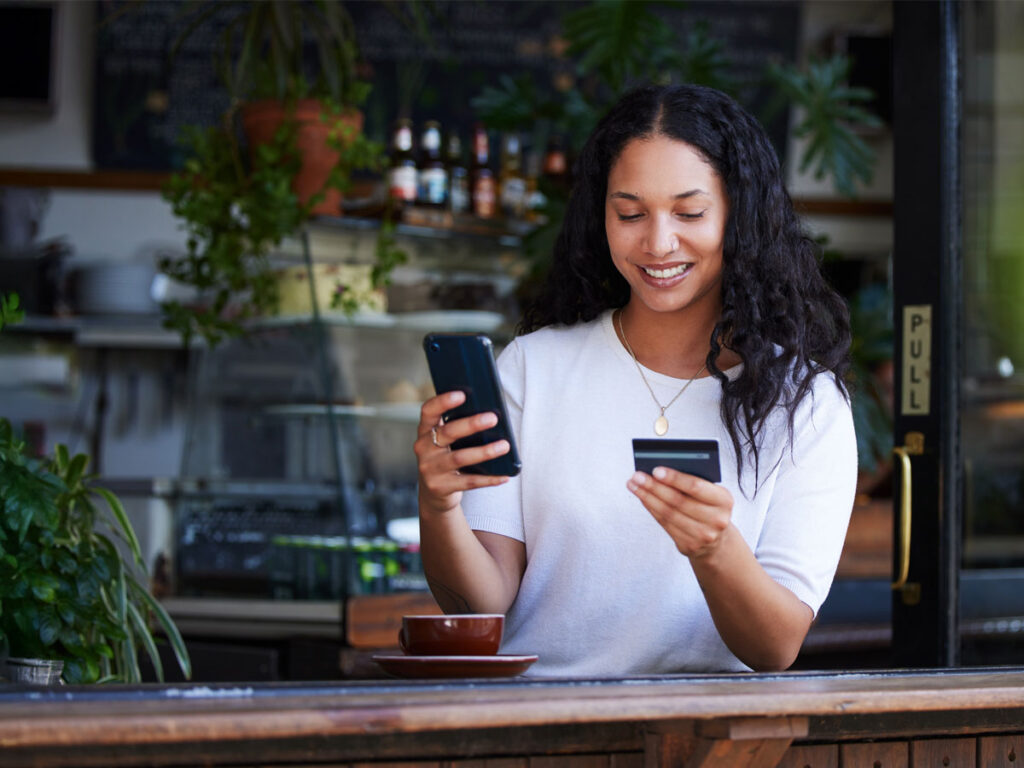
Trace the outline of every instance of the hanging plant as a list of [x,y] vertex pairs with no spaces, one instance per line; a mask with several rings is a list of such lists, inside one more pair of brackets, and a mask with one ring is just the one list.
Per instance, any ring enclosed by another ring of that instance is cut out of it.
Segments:
[[[164,303],[164,326],[180,333],[186,344],[196,335],[212,346],[229,337],[242,335],[251,319],[276,313],[279,299],[276,257],[286,239],[299,236],[303,227],[317,214],[340,215],[343,194],[350,189],[352,174],[359,170],[380,171],[385,155],[383,146],[366,138],[361,131],[362,115],[358,111],[370,88],[357,77],[358,50],[355,29],[343,4],[324,0],[267,0],[230,4],[208,2],[186,27],[175,46],[215,19],[233,12],[223,30],[218,69],[231,97],[231,104],[216,127],[187,129],[183,138],[188,159],[180,172],[173,175],[162,192],[186,231],[186,252],[183,258],[165,258],[158,264],[163,273],[196,291],[195,300]],[[392,258],[374,265],[374,288],[385,286],[396,259]],[[315,51],[316,67],[307,66],[306,50]],[[248,145],[241,138],[239,121],[248,133]],[[313,167],[314,156],[326,162],[320,170]]]

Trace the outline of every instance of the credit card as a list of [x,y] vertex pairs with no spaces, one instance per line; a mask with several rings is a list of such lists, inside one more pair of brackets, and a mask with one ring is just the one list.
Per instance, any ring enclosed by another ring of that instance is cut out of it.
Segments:
[[704,478],[712,482],[721,482],[721,477],[718,442],[714,440],[670,439],[632,439],[635,469],[650,474],[655,467],[662,466]]

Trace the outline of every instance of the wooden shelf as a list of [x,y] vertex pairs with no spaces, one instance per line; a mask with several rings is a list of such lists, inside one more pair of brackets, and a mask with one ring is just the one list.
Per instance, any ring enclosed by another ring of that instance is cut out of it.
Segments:
[[[66,189],[91,189],[133,191],[159,191],[169,176],[169,172],[121,170],[76,170],[7,168],[0,170],[0,186],[35,187]],[[808,215],[859,217],[892,217],[893,208],[891,200],[856,200],[821,198],[798,198],[793,201],[799,214]]]
[[122,170],[75,170],[7,168],[0,170],[0,186],[52,188],[63,189],[82,189],[132,191],[159,191],[170,175],[166,172]]

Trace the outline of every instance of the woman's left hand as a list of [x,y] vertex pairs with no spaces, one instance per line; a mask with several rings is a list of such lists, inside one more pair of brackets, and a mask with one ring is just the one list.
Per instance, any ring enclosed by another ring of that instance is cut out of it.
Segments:
[[719,547],[730,528],[733,499],[731,493],[724,487],[701,478],[664,467],[656,467],[652,475],[636,471],[626,485],[673,540],[679,552],[691,558],[701,558],[713,554]]

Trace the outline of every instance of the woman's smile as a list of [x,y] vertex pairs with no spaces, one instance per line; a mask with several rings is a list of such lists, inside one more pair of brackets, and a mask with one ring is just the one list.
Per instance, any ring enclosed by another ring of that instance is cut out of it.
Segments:
[[674,278],[681,277],[687,274],[694,265],[691,263],[679,263],[681,264],[654,266],[639,265],[641,270],[650,278],[652,283],[664,287]]

